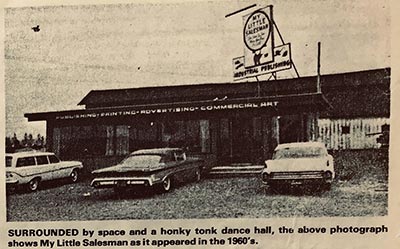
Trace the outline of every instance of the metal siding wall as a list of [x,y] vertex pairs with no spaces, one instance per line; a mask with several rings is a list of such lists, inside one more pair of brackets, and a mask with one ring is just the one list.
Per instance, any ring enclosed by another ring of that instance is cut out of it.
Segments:
[[[380,145],[376,142],[376,138],[380,135],[366,135],[369,134],[377,133],[381,132],[381,126],[385,124],[389,124],[389,118],[361,118],[359,119],[318,119],[319,135],[319,140],[325,143],[328,149],[332,149],[336,150],[341,149],[356,149],[379,148]],[[347,126],[351,129],[350,130],[349,134],[342,134],[342,127]]]

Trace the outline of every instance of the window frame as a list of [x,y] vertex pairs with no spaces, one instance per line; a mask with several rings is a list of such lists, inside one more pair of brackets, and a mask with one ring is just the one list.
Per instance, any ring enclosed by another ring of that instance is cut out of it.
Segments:
[[[50,164],[49,161],[49,159],[47,155],[37,155],[36,157],[35,155],[36,165],[40,166],[43,165]],[[46,163],[42,163],[42,161],[40,164],[38,159],[40,156],[40,158],[44,158],[46,159]]]
[[[49,155],[47,156],[48,158],[49,165],[50,164],[60,163],[62,161],[55,155]],[[57,159],[59,161],[55,162],[52,162],[50,158],[51,157],[53,157]]]
[[[19,157],[16,162],[16,168],[27,167],[37,166],[37,164],[35,156],[28,156],[24,157]],[[34,163],[34,164],[19,165],[20,160],[26,159],[25,160],[28,158],[32,158]]]

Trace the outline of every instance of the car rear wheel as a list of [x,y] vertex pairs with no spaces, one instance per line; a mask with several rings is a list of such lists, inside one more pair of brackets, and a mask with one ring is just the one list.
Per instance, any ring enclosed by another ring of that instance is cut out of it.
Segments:
[[201,179],[201,170],[198,168],[195,173],[195,177],[197,178],[195,178],[198,183]]
[[289,190],[289,186],[285,184],[281,184],[271,183],[269,185],[269,189],[270,189],[272,193],[277,194],[281,194],[287,192]]
[[125,195],[127,193],[127,189],[123,187],[114,187],[113,190],[116,195]]
[[326,183],[322,185],[321,189],[324,191],[330,191],[331,189],[331,183]]
[[71,182],[73,183],[77,182],[79,178],[78,171],[74,169],[71,173],[70,176]]
[[171,188],[171,179],[170,177],[166,177],[162,182],[161,186],[163,191],[166,192],[168,192]]
[[39,178],[35,178],[30,181],[29,182],[27,186],[29,191],[33,192],[37,190],[39,187],[40,180]]

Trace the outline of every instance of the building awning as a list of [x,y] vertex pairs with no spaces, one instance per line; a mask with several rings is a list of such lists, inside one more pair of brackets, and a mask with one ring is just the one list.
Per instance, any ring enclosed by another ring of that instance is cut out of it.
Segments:
[[123,117],[144,116],[166,114],[191,113],[201,113],[230,110],[240,110],[273,109],[279,116],[279,111],[283,109],[297,108],[307,108],[311,107],[314,110],[324,111],[332,107],[321,93],[309,93],[303,94],[284,95],[264,97],[238,98],[233,99],[225,98],[216,98],[212,100],[184,102],[164,103],[124,106],[101,108],[95,108],[54,112],[30,113],[24,115],[30,121],[53,120],[61,120],[94,119],[116,117]]

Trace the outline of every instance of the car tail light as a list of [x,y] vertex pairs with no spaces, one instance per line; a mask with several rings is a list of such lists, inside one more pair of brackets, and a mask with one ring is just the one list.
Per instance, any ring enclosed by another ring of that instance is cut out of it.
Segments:
[[13,177],[13,174],[8,172],[6,173],[6,177],[10,178]]
[[269,180],[270,176],[268,173],[264,172],[262,174],[262,180],[263,182],[267,182]]
[[328,171],[325,171],[324,174],[324,178],[327,179],[331,179],[332,177],[332,172]]

